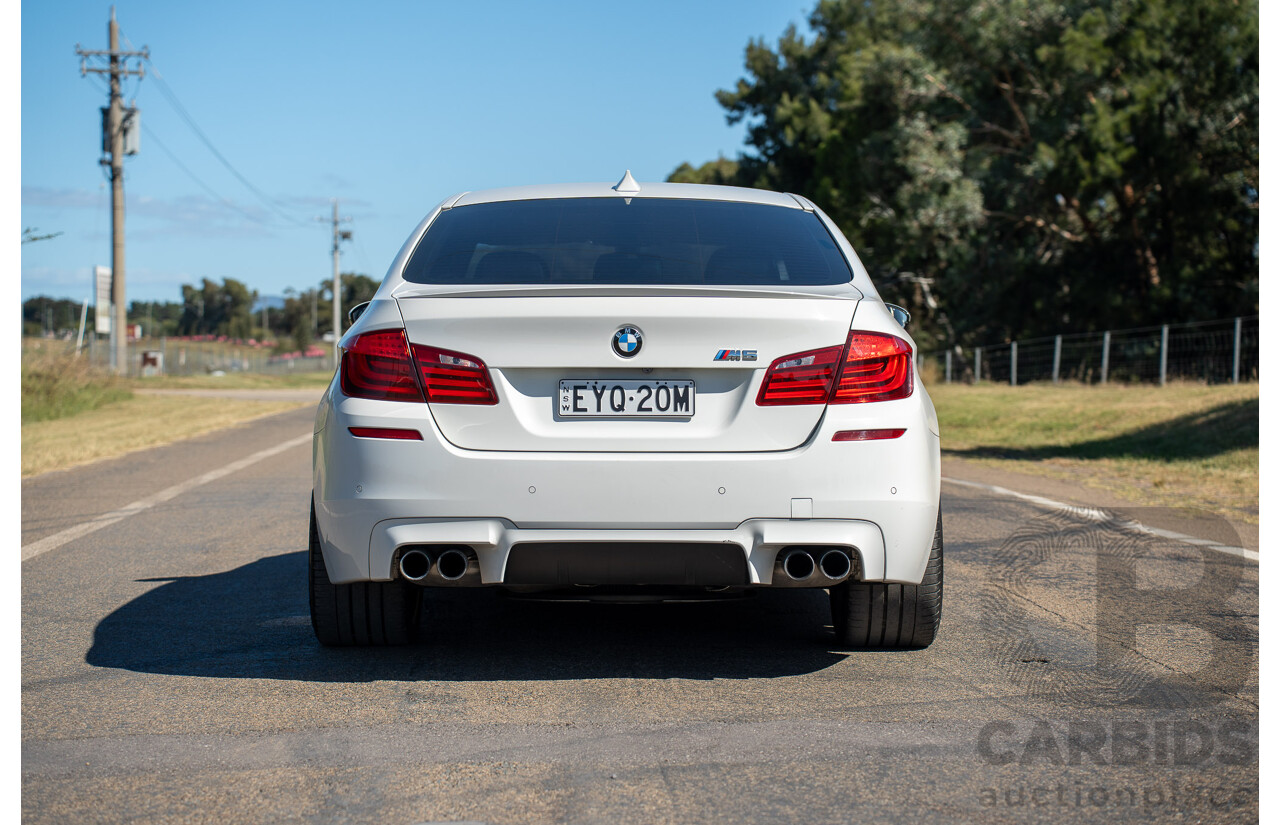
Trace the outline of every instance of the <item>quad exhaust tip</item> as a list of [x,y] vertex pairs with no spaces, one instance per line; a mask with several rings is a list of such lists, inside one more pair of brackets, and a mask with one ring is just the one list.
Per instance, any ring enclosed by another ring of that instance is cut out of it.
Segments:
[[808,553],[802,550],[792,550],[784,557],[782,567],[787,576],[794,581],[803,581],[809,579],[815,571],[815,563],[813,557]]
[[437,570],[442,579],[449,581],[456,581],[461,578],[467,573],[469,562],[467,555],[459,549],[449,549],[440,554],[437,564]]
[[842,548],[804,547],[792,547],[779,556],[778,563],[787,580],[798,585],[823,587],[840,582],[848,578],[853,573],[853,563],[850,554]]
[[399,563],[399,569],[402,576],[406,579],[413,582],[419,582],[424,580],[430,572],[432,563],[429,555],[423,551],[414,549],[402,554]]
[[848,576],[851,571],[851,562],[850,557],[840,550],[832,549],[824,552],[819,561],[819,567],[824,575],[831,580],[839,580]]

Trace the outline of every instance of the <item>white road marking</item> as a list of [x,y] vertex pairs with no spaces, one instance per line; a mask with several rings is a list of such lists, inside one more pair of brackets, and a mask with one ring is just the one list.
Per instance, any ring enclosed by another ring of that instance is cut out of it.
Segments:
[[[952,478],[942,477],[943,482],[979,489],[1024,500],[1047,508],[1069,513],[1077,517],[1095,521],[1102,521],[1114,517],[1109,513],[1100,509],[1068,504],[1039,496],[1023,493],[998,486]],[[1118,522],[1121,528],[1158,536],[1187,544],[1204,547],[1231,555],[1254,561],[1259,561],[1259,553],[1240,546],[1225,545],[1173,531],[1144,525],[1136,521]]]
[[23,562],[60,547],[70,542],[163,503],[193,489],[241,470],[272,456],[311,441],[312,434],[308,433],[265,449],[224,466],[170,487],[120,508],[21,547],[21,558]]
[[260,623],[259,627],[281,627],[310,626],[312,622],[310,615],[300,615],[277,618]]

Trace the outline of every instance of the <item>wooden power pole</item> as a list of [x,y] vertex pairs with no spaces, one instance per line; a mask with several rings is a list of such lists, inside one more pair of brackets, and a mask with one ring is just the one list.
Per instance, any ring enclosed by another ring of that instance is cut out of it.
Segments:
[[[125,267],[123,165],[125,154],[137,154],[137,109],[125,107],[122,101],[121,79],[130,75],[144,76],[146,72],[139,66],[130,70],[127,64],[128,57],[149,59],[149,53],[145,46],[141,51],[120,51],[119,30],[113,5],[108,27],[109,49],[105,51],[76,48],[76,53],[81,56],[81,75],[89,73],[109,75],[109,105],[103,112],[103,150],[108,156],[99,162],[109,167],[112,190],[112,300],[114,304],[115,371],[122,375],[127,374],[128,365],[127,346]],[[108,57],[108,67],[87,66],[88,57]]]
[[335,370],[337,366],[338,354],[338,343],[342,335],[342,329],[340,267],[340,241],[352,239],[352,234],[351,230],[340,230],[340,223],[350,221],[350,217],[340,218],[337,199],[332,199],[332,255],[333,275],[332,290],[333,296],[332,307],[334,343],[333,353]]

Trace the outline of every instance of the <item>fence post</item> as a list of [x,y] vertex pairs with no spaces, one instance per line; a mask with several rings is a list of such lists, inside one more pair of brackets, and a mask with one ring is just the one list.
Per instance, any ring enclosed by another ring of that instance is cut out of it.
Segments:
[[974,380],[975,384],[981,382],[982,372],[982,347],[975,347],[975,365]]
[[1166,386],[1167,370],[1168,336],[1169,328],[1169,324],[1162,325],[1159,376],[1159,382],[1160,386]]
[[1017,343],[1015,340],[1011,345],[1010,368],[1010,386],[1017,386]]
[[948,349],[945,353],[945,383],[950,384],[952,380],[952,352]]
[[1052,375],[1052,380],[1054,384],[1059,383],[1060,366],[1062,342],[1062,335],[1055,335],[1055,340]]
[[1110,341],[1111,335],[1110,331],[1105,331],[1103,338],[1102,365],[1101,366],[1101,379],[1100,383],[1105,384],[1107,383],[1109,367],[1109,363]]
[[1242,327],[1242,318],[1236,317],[1234,324],[1234,346],[1233,353],[1232,384],[1239,384],[1239,375]]

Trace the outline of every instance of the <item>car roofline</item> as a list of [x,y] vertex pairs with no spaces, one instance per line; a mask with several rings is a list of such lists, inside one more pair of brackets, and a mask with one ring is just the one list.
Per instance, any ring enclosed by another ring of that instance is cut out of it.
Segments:
[[777,206],[792,209],[807,209],[807,201],[785,193],[759,189],[716,185],[660,182],[640,184],[640,191],[618,192],[611,183],[571,183],[506,187],[459,193],[446,200],[444,208],[455,208],[479,204],[511,201],[577,198],[650,198],[723,201]]

